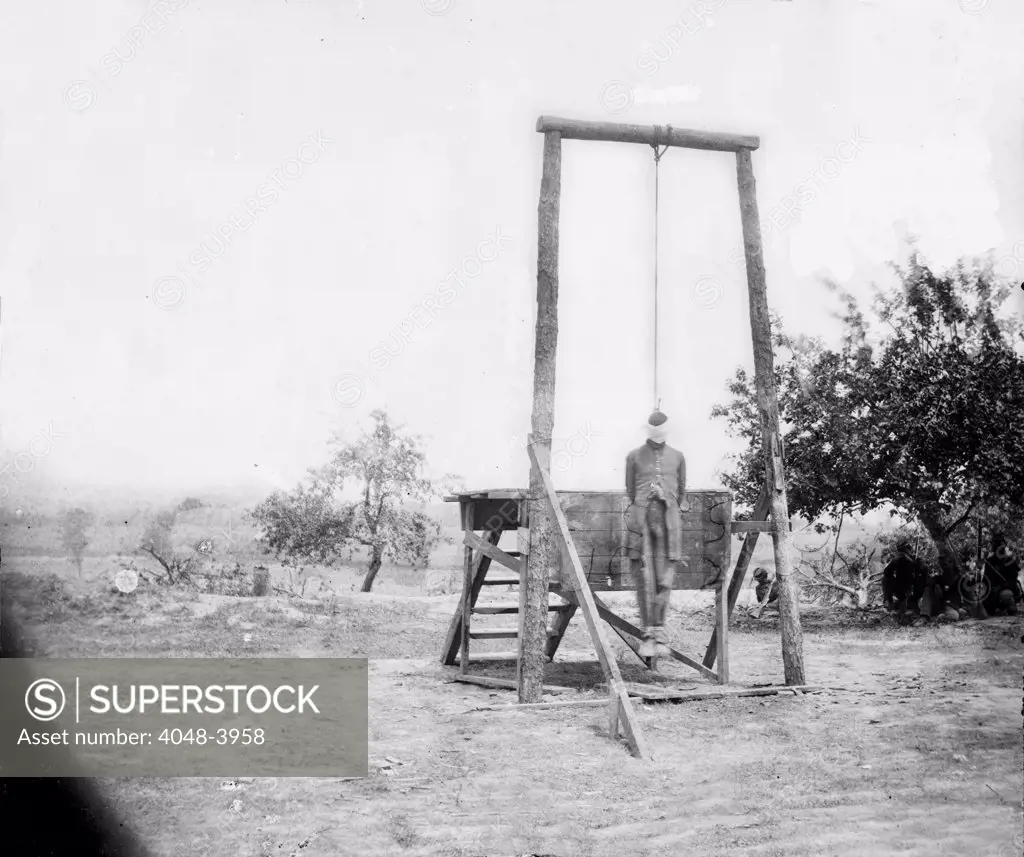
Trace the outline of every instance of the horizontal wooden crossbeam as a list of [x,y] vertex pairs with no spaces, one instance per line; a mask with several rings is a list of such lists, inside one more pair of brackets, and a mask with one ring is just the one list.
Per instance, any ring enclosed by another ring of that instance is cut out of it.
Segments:
[[540,132],[558,132],[562,139],[570,139],[643,144],[729,152],[758,149],[761,143],[758,136],[675,128],[618,123],[580,121],[542,115],[538,120],[536,130]]
[[[475,606],[470,610],[474,614],[507,615],[520,613],[520,609],[518,604],[502,604],[498,605]],[[548,612],[561,612],[566,611],[570,606],[566,604],[549,604],[547,607]]]
[[[734,521],[730,523],[730,529],[733,534],[754,532],[763,533],[771,533],[773,529],[774,523],[770,520],[752,520],[750,521]],[[790,522],[788,530],[792,531],[792,525]]]

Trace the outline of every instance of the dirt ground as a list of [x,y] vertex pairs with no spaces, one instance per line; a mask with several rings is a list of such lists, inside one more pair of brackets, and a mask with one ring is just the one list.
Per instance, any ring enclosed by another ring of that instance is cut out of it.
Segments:
[[[452,683],[456,670],[439,665],[440,646],[456,603],[455,596],[344,594],[328,606],[312,600],[232,598],[140,589],[130,595],[116,594],[102,576],[68,579],[67,569],[52,563],[60,579],[5,561],[4,596],[14,601],[36,641],[36,654],[54,657],[367,656],[370,660],[370,776],[366,779],[144,779],[103,781],[107,790],[158,855],[494,855],[815,855],[939,855],[1009,857],[1022,854],[1022,626],[1015,618],[896,629],[889,617],[806,610],[803,619],[807,682],[830,688],[820,694],[637,705],[638,719],[655,758],[649,765],[630,757],[623,743],[608,740],[603,707],[502,712],[473,710],[514,700],[514,693]],[[740,612],[734,616],[730,660],[734,684],[780,683],[783,675],[776,613],[754,620]],[[594,662],[578,662],[590,647],[582,621],[576,620],[549,678],[572,684],[582,696],[603,696],[601,673]],[[681,597],[672,618],[674,646],[695,654],[705,646],[711,629],[710,597]],[[663,669],[673,683],[694,687],[710,684],[682,665]],[[649,680],[620,645],[620,662],[627,680]],[[473,670],[508,675],[508,667]],[[617,598],[628,615],[628,597]]]

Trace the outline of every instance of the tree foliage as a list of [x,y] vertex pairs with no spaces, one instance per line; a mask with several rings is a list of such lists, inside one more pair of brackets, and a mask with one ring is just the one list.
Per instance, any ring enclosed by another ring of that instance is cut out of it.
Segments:
[[[1024,336],[1019,319],[998,317],[1012,286],[996,282],[989,265],[961,263],[941,275],[931,270],[915,251],[905,269],[893,265],[900,287],[887,293],[876,287],[873,308],[865,312],[854,297],[833,286],[843,299],[843,339],[837,348],[827,348],[820,338],[788,336],[776,318],[772,335],[779,357],[776,368],[790,511],[806,519],[889,507],[892,513],[919,521],[934,544],[942,575],[955,580],[963,573],[962,561],[950,538],[964,522],[984,509],[1024,507]],[[731,402],[716,407],[713,414],[726,420],[729,433],[749,441],[727,482],[742,504],[751,505],[765,478],[759,420],[752,378],[740,369],[730,384]]]
[[372,413],[372,428],[352,443],[337,434],[330,442],[331,458],[324,467],[310,471],[310,481],[289,492],[275,492],[249,514],[264,531],[264,542],[278,556],[291,561],[329,565],[340,561],[342,552],[350,552],[353,546],[365,546],[369,560],[361,591],[369,592],[384,559],[409,562],[426,568],[432,551],[441,539],[441,524],[423,512],[410,506],[435,498],[440,492],[440,485],[425,475],[426,457],[418,438],[393,425],[387,414],[379,410]]

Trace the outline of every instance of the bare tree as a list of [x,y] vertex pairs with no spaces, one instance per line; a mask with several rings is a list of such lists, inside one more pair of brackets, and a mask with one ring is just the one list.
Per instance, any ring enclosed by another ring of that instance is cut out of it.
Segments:
[[172,542],[173,532],[178,510],[170,510],[159,512],[146,529],[138,549],[156,560],[164,571],[164,582],[171,585],[190,579],[190,575],[196,560],[196,554],[179,554],[175,552]]
[[859,540],[844,548],[846,555],[837,548],[822,552],[811,560],[804,560],[797,566],[797,574],[802,588],[812,599],[821,603],[834,604],[846,603],[863,610],[877,600],[882,580],[882,571],[876,559],[879,549],[878,545],[868,545]]

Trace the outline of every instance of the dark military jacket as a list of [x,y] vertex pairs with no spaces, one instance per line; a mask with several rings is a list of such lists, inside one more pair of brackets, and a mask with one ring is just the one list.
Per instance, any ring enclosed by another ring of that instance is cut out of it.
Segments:
[[686,481],[686,464],[683,454],[666,443],[657,444],[650,441],[629,453],[626,462],[626,491],[631,503],[646,504],[649,499],[652,485],[660,485],[663,495],[667,502],[678,506],[684,497]]

